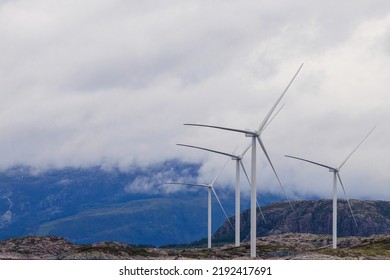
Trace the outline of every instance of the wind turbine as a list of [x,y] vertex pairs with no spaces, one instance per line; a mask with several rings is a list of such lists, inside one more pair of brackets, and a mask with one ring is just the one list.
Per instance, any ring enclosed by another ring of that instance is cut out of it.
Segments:
[[[184,124],[185,125],[213,128],[237,132],[245,134],[248,137],[252,137],[252,145],[251,143],[252,151],[251,176],[251,206],[250,229],[250,256],[254,258],[256,255],[256,203],[257,200],[256,197],[256,140],[257,140],[265,155],[285,195],[286,193],[277,173],[273,165],[262,141],[260,137],[271,117],[271,116],[285,94],[303,66],[303,63],[297,71],[281,95],[274,104],[257,130],[246,130],[209,125],[190,123]],[[293,208],[291,202],[289,201],[291,207]]]
[[[248,181],[250,186],[250,181],[242,160],[244,155],[248,151],[251,146],[251,144],[246,147],[242,153],[238,155],[231,153],[227,153],[219,151],[196,146],[181,144],[176,145],[187,147],[204,150],[207,151],[227,156],[236,161],[236,171],[235,194],[235,245],[236,247],[240,246],[240,165]],[[265,219],[260,207],[257,202],[257,205],[265,222]]]
[[211,183],[207,184],[198,184],[188,183],[174,182],[164,183],[166,184],[177,185],[181,185],[194,186],[203,187],[208,189],[208,248],[211,248],[212,223],[211,211],[212,207],[211,200],[212,192],[215,197],[222,210],[232,229],[233,231],[234,229],[224,208],[218,196],[215,191],[214,186],[215,183],[217,179],[220,175],[228,162],[227,160],[226,162],[212,181]]
[[329,169],[329,172],[333,172],[333,205],[332,238],[332,245],[333,249],[337,249],[337,178],[340,183],[349,207],[351,214],[356,226],[358,226],[354,215],[347,195],[339,173],[340,170],[349,159],[352,155],[368,137],[372,133],[375,128],[375,126],[363,139],[349,155],[345,159],[338,168],[327,165],[309,160],[289,155],[284,155],[287,157],[307,162]]

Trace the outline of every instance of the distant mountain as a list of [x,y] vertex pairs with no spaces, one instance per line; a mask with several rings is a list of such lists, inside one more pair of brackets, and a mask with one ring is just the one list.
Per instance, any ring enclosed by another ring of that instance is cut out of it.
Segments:
[[[289,204],[285,202],[275,203],[262,207],[266,223],[259,215],[257,221],[257,236],[266,236],[285,233],[295,233],[332,234],[332,200],[309,200],[307,201],[293,201],[293,206],[296,212],[293,212]],[[358,226],[356,226],[351,215],[347,202],[343,200],[338,200],[338,236],[368,236],[376,234],[383,234],[390,235],[390,201],[350,200]],[[233,241],[234,237],[234,233],[226,221],[216,232],[213,237],[215,241]],[[246,210],[241,213],[241,235],[244,240],[249,240],[250,224],[250,211]],[[234,224],[234,216],[230,221]]]
[[[178,181],[197,182],[199,164],[190,164],[173,160],[146,167],[133,167],[127,170],[107,169],[102,167],[57,169],[41,172],[25,167],[19,167],[0,172],[0,239],[20,237],[28,235],[56,235],[78,244],[87,244],[104,241],[111,241],[158,246],[172,244],[190,243],[198,240],[198,244],[202,243],[207,235],[207,193],[206,189],[177,186],[164,186],[163,182]],[[267,223],[258,218],[258,236],[289,232],[305,232],[323,234],[331,234],[331,201],[293,201],[296,213],[292,212],[287,203],[268,204],[280,198],[262,195],[262,204],[269,205],[263,207]],[[339,201],[339,235],[368,235],[378,233],[389,234],[389,202],[376,202],[351,200],[360,227],[355,228],[345,202]],[[213,231],[217,240],[233,240],[234,233],[224,224],[225,218],[217,203],[213,200]],[[234,192],[216,185],[216,190],[229,216],[234,214]],[[249,210],[242,211],[242,238],[248,238],[249,228]],[[249,201],[242,196],[242,207],[249,207]]]
[[[101,167],[85,168],[72,168],[58,169],[39,172],[26,167],[13,168],[0,173],[0,239],[19,237],[27,235],[58,235],[77,243],[90,243],[102,241],[119,241],[134,244],[150,244],[156,246],[175,243],[187,243],[207,236],[207,190],[200,188],[175,187],[181,190],[174,192],[162,183],[169,181],[181,181],[196,182],[200,165],[185,163],[173,160],[147,167],[134,167],[125,171],[117,169],[106,169]],[[233,194],[226,191],[219,192],[220,197],[229,214],[233,212]],[[217,205],[213,205],[213,230],[217,229],[226,220]]]
[[156,246],[167,244],[182,243],[187,243],[204,236],[207,228],[206,218],[207,208],[205,198],[196,198],[187,199],[167,198],[155,198],[135,200],[123,203],[111,204],[105,207],[90,208],[75,214],[66,217],[45,222],[40,224],[34,234],[41,235],[49,235],[64,236],[73,241],[80,244],[84,244],[102,241],[111,241],[142,244],[148,244]]

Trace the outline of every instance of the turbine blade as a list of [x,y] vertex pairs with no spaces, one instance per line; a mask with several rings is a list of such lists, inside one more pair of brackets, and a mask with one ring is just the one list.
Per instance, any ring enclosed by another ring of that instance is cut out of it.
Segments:
[[226,218],[230,225],[232,230],[234,231],[234,228],[230,221],[230,220],[223,206],[222,205],[222,204],[219,199],[219,198],[214,189],[214,187],[211,187],[211,189],[215,197],[223,212]]
[[[248,175],[244,166],[243,162],[240,159],[240,164],[243,170],[249,184],[250,187],[251,185],[251,183]],[[264,216],[260,206],[257,200],[256,199],[257,206],[259,209],[261,215],[265,223],[267,223]]]
[[231,157],[237,159],[239,158],[239,156],[232,154],[227,153],[215,150],[210,149],[197,146],[188,145],[184,144],[178,144],[176,145],[181,146],[193,148],[207,151],[223,155]]
[[352,155],[361,145],[369,136],[374,130],[377,127],[374,127],[363,139],[356,147],[347,157],[340,166],[339,169],[345,164]]
[[191,186],[209,187],[209,185],[205,184],[188,183],[175,182],[167,182],[163,184],[176,185]]
[[287,155],[284,156],[287,157],[303,161],[307,162],[320,166],[333,170],[337,171],[337,169],[333,167],[316,162],[309,160],[293,156]]
[[242,160],[239,160],[241,166],[243,170],[249,184],[250,187],[251,185],[251,183],[248,175],[245,168],[243,163]]
[[183,125],[191,126],[195,126],[204,127],[220,129],[225,130],[237,132],[243,133],[245,134],[256,135],[256,133],[248,130],[244,130],[232,128],[223,127],[219,126],[209,125],[197,124],[191,123],[187,123]]
[[213,187],[213,186],[215,182],[222,172],[226,166],[227,164],[230,160],[229,157],[227,160],[216,176],[210,184],[209,186]]
[[274,119],[285,105],[284,103],[273,116],[265,125],[260,133],[264,131],[265,131],[265,130],[268,126]]
[[251,142],[244,150],[241,155],[242,158],[244,155],[245,155],[252,145],[252,140]]
[[269,163],[274,173],[285,196],[293,211],[294,213],[295,211],[295,210],[292,205],[291,202],[288,197],[285,190],[277,173],[272,163],[267,151],[266,150],[264,145],[262,141],[258,135],[257,139],[265,155],[266,156]]
[[300,71],[303,66],[303,62],[302,64],[299,68],[295,74],[292,79],[287,86],[280,97],[278,99],[271,109],[268,113],[266,117],[260,125],[258,131],[258,132],[262,131],[264,127],[268,121],[272,114],[275,109],[280,102],[283,97],[289,88]]
[[264,215],[260,206],[258,202],[258,200],[256,200],[257,206],[261,215],[263,220],[264,220],[265,223],[267,223]]
[[340,183],[342,187],[343,191],[347,201],[351,214],[357,228],[358,225],[351,207],[348,197],[346,193],[345,188],[342,182],[339,172],[336,172]]

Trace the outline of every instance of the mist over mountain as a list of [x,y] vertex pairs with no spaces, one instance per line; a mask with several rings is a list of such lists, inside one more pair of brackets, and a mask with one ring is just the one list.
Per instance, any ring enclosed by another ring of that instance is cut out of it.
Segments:
[[[187,164],[173,161],[145,168],[136,167],[125,171],[117,169],[105,170],[101,167],[56,169],[38,173],[26,167],[17,167],[0,173],[0,239],[35,234],[58,234],[77,242],[84,242],[119,239],[123,241],[140,243],[144,242],[157,243],[152,242],[155,236],[149,236],[142,231],[141,222],[148,224],[147,213],[153,212],[157,204],[161,206],[160,214],[166,213],[165,220],[160,218],[161,224],[165,221],[168,226],[172,220],[173,204],[185,210],[194,203],[200,206],[200,211],[181,211],[181,215],[189,214],[188,219],[202,220],[196,217],[206,206],[205,194],[194,190],[179,189],[175,192],[171,189],[164,189],[163,182],[173,180],[184,180],[195,181],[199,167],[195,164]],[[194,234],[187,239],[161,238],[161,242],[186,242],[202,236],[198,231],[190,227]],[[130,226],[138,227],[138,231],[132,231]],[[194,201],[184,203],[190,196]],[[149,226],[149,231],[157,230]],[[171,209],[167,209],[166,204],[170,205]],[[183,226],[183,221],[176,225]],[[150,219],[150,225],[155,217]],[[142,182],[143,189],[139,188]]]

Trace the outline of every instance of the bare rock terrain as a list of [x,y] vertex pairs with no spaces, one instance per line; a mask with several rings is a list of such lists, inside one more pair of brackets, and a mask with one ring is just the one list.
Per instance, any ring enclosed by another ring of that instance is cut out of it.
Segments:
[[[133,260],[196,259],[215,260],[220,259],[249,259],[249,243],[244,243],[239,247],[229,244],[209,249],[205,248],[142,248],[134,247],[128,244],[115,242],[103,242],[86,245],[77,245],[59,237],[49,236],[29,236],[21,238],[10,239],[0,242],[0,259],[27,260],[34,260],[38,259],[47,260],[55,259],[60,260],[99,260],[120,260]],[[262,237],[257,238],[257,259],[293,259],[297,260],[318,259],[390,259],[390,235],[376,235],[368,237],[343,237],[338,240],[338,249],[331,249],[331,236],[327,235],[296,233],[286,233],[282,234]]]

